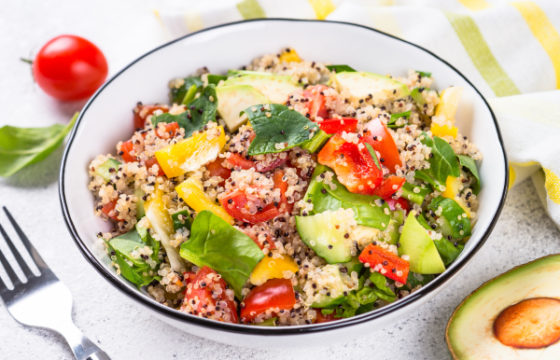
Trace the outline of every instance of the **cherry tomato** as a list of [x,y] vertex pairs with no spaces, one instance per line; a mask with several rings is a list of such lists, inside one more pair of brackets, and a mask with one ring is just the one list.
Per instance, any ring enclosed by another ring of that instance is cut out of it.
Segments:
[[380,153],[381,157],[379,160],[381,164],[385,165],[393,174],[396,170],[396,165],[402,167],[402,161],[401,161],[398,149],[392,136],[386,126],[382,123],[380,119],[375,119],[366,124],[366,131],[364,134],[364,140],[372,146],[374,150]]
[[169,109],[166,105],[144,105],[138,104],[133,110],[134,118],[133,116],[134,129],[137,130],[145,128],[145,122],[148,117],[153,114],[156,110],[160,110],[164,113],[168,113]]
[[361,139],[358,143],[348,142],[342,138],[341,133],[337,133],[332,137],[318,154],[318,163],[331,167],[335,172],[338,179],[350,192],[368,195],[372,195],[375,188],[381,185],[383,179],[382,172],[377,166],[368,150]]
[[231,175],[231,170],[223,166],[224,159],[218,157],[217,159],[205,165],[206,169],[210,172],[211,177],[218,176],[225,180],[223,180],[217,185],[221,186],[224,186],[225,182]]
[[[159,164],[155,156],[148,159],[144,162],[145,166],[149,169],[155,165],[158,165],[158,172],[157,176],[165,176],[165,174],[162,168]],[[123,157],[124,159],[124,156]]]
[[102,212],[106,214],[108,217],[116,221],[122,222],[125,219],[120,219],[119,220],[118,215],[114,209],[115,209],[117,202],[117,200],[113,200],[107,204],[102,207]]
[[166,135],[167,133],[169,136],[169,138],[173,137],[179,132],[180,127],[178,123],[176,122],[172,122],[165,125],[165,133],[161,134],[156,128],[155,132],[157,137],[162,138],[168,138]]
[[400,177],[395,176],[391,176],[383,180],[380,186],[373,189],[373,195],[376,195],[385,199],[390,197],[400,189],[405,182],[405,179]]
[[343,118],[341,119],[327,119],[323,121],[318,123],[321,130],[328,134],[334,134],[338,132],[346,131],[348,133],[355,132],[357,127],[358,121],[357,119],[349,118]]
[[128,163],[138,161],[136,157],[137,156],[130,154],[132,153],[134,149],[134,145],[131,139],[127,141],[122,143],[121,148],[122,155],[121,153],[121,155],[124,161]]
[[410,266],[410,263],[396,255],[392,252],[384,249],[377,245],[369,244],[362,252],[359,257],[360,262],[369,264],[372,271],[377,265],[381,265],[380,273],[386,277],[404,284],[406,284]]
[[253,156],[249,156],[249,158],[238,153],[231,153],[227,160],[230,164],[239,169],[248,170],[252,168],[260,172],[264,172],[272,170],[282,165],[288,161],[288,155],[283,159],[279,157],[270,163],[265,165],[261,162],[253,160]]
[[194,277],[192,273],[188,273],[188,278],[186,278],[187,287],[185,293],[185,298],[181,307],[181,311],[191,314],[216,320],[225,322],[234,323],[238,322],[237,312],[233,297],[233,293],[230,291],[231,296],[226,292],[227,286],[221,277],[217,278],[218,274],[207,266],[203,266]]
[[316,85],[305,88],[307,89],[303,91],[303,96],[306,100],[305,106],[307,107],[310,120],[314,120],[316,117],[327,118],[328,114],[326,107],[326,100],[323,91],[329,88],[325,85]]
[[252,289],[243,300],[244,307],[241,310],[240,315],[241,321],[246,323],[251,322],[254,318],[272,308],[276,308],[280,310],[291,310],[296,303],[295,293],[290,279],[271,279],[265,283]]
[[410,209],[410,205],[409,201],[401,197],[397,199],[387,198],[385,200],[389,206],[391,211],[394,211],[399,208],[404,210],[407,214]]
[[315,322],[316,324],[321,323],[331,322],[333,321],[340,320],[340,318],[335,318],[334,316],[334,312],[330,314],[326,315],[323,315],[321,311],[321,309],[314,309],[317,313]]
[[103,83],[107,77],[108,69],[106,58],[98,47],[86,39],[72,35],[61,35],[47,42],[40,50],[32,65],[33,75],[40,87],[48,94],[57,99],[67,101],[84,99],[90,97]]

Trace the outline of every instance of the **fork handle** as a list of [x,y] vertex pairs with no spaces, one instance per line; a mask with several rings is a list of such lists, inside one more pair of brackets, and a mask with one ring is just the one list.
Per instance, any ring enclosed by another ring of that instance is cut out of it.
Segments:
[[104,352],[94,343],[82,333],[80,329],[76,327],[74,323],[71,321],[69,322],[61,322],[55,330],[61,334],[66,340],[70,346],[77,360],[111,360],[109,356]]

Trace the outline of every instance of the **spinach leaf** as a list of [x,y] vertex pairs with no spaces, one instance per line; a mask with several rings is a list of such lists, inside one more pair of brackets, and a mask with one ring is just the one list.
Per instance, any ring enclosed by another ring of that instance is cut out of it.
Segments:
[[432,77],[432,73],[430,72],[425,72],[416,70],[416,74],[417,73],[423,77]]
[[175,87],[171,88],[171,93],[172,103],[178,104],[182,104],[186,94],[190,88],[194,85],[198,92],[202,88],[203,84],[202,80],[196,76],[191,77],[183,78],[184,82],[180,87]]
[[445,184],[441,184],[433,178],[429,169],[423,169],[421,170],[417,170],[416,169],[414,178],[425,182],[432,186],[433,188],[439,190],[437,191],[442,191],[442,185],[444,186]]
[[367,149],[374,161],[378,169],[381,170],[381,167],[375,151],[369,143],[365,143],[365,145]]
[[210,211],[204,210],[197,215],[192,225],[190,239],[181,245],[180,256],[200,267],[207,265],[220,274],[223,278],[233,289],[238,298],[242,299],[241,290],[256,265],[265,255],[252,239]]
[[460,174],[459,163],[452,147],[442,138],[435,136],[432,139],[423,131],[421,142],[432,149],[433,156],[429,159],[430,166],[429,173],[433,179],[437,180],[441,185],[445,184],[448,176],[458,177]]
[[405,285],[402,289],[410,291],[420,285],[424,286],[425,285],[434,279],[434,275],[422,274],[414,273],[410,271],[407,278],[407,282]]
[[173,225],[175,230],[176,231],[182,228],[186,228],[191,231],[192,218],[188,210],[182,210],[171,215],[173,221]]
[[475,162],[471,157],[464,155],[457,155],[457,157],[461,166],[466,168],[469,170],[476,180],[472,187],[475,195],[478,195],[481,185],[480,179],[477,168]]
[[321,213],[327,210],[337,211],[341,208],[347,209],[351,208],[354,212],[356,220],[358,224],[384,230],[390,222],[390,216],[389,207],[384,201],[381,207],[376,205],[374,201],[382,199],[380,197],[355,194],[350,192],[333,176],[332,182],[336,185],[336,189],[331,190],[330,186],[325,185],[323,181],[318,181],[319,177],[326,171],[335,172],[323,165],[318,165],[315,169],[312,179],[304,198],[305,201],[311,199],[313,206],[313,214]]
[[127,259],[115,248],[113,246],[110,242],[106,242],[108,246],[108,250],[110,253],[114,253],[114,255],[111,255],[111,259],[119,266],[120,274],[122,276],[127,280],[134,284],[139,288],[143,286],[147,286],[149,284],[154,280],[161,280],[161,276],[148,276],[144,275],[150,268],[132,266],[128,263]]
[[397,120],[401,118],[405,118],[407,120],[409,119],[411,115],[411,111],[409,109],[409,111],[398,113],[392,114],[390,119],[387,123],[387,127],[389,128],[393,128],[394,129],[404,127],[409,122],[406,122],[401,125],[396,125]]
[[426,229],[430,231],[432,230],[429,224],[426,219],[423,215],[422,213],[417,213],[417,219],[419,224]]
[[208,85],[202,92],[200,96],[189,103],[187,111],[177,115],[166,113],[161,114],[152,118],[151,122],[155,128],[160,123],[168,123],[177,122],[179,126],[185,130],[185,138],[191,136],[193,132],[200,130],[210,121],[215,121],[216,117],[217,101],[217,97],[214,85]]
[[79,114],[80,113],[76,113],[67,125],[56,124],[48,127],[38,128],[22,128],[6,125],[0,129],[0,177],[9,177],[26,166],[43,160],[57,148],[60,146],[67,134],[72,128]]
[[115,251],[121,256],[129,261],[131,261],[136,268],[144,270],[149,270],[150,268],[149,264],[143,259],[141,257],[135,258],[131,256],[131,252],[147,245],[151,248],[153,252],[151,257],[154,261],[159,262],[158,256],[157,255],[159,251],[159,243],[152,238],[146,229],[136,225],[135,229],[110,240],[109,242]]
[[393,302],[396,300],[396,296],[394,292],[389,288],[387,282],[387,278],[378,272],[373,271],[369,277],[370,281],[375,285],[376,289],[374,292],[376,296],[388,302]]
[[153,252],[151,258],[156,262],[159,264],[161,261],[158,255],[160,247],[160,242],[156,240],[149,234],[148,229],[142,227],[137,224],[136,224],[135,228],[143,242],[149,246],[150,247],[151,247]]
[[465,246],[459,243],[456,248],[453,243],[446,239],[443,238],[438,240],[434,240],[434,243],[446,267],[450,264],[459,256]]
[[471,235],[471,224],[468,216],[462,217],[465,212],[461,206],[455,201],[451,199],[439,196],[437,198],[433,199],[427,207],[430,210],[436,212],[440,206],[442,209],[441,216],[448,222],[451,227],[453,238],[458,239],[466,237]]
[[211,84],[218,85],[219,82],[223,80],[224,82],[229,77],[222,75],[209,74],[207,77],[208,83]]
[[[249,107],[243,111],[247,115],[256,135],[249,147],[248,154],[253,155],[282,152],[310,141],[310,135],[315,133],[315,137],[319,131],[319,126],[295,110],[290,110],[288,106],[277,104],[260,104]],[[278,144],[283,144],[282,148],[277,147]]]
[[329,65],[325,66],[331,71],[335,71],[336,73],[347,72],[355,72],[357,71],[347,65]]

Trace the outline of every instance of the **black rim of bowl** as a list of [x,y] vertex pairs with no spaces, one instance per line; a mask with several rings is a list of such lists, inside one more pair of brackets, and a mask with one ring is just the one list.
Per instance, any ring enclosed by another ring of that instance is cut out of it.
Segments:
[[[117,73],[102,86],[90,99],[82,110],[66,146],[61,163],[59,179],[59,194],[62,210],[66,225],[75,242],[83,255],[97,271],[107,279],[111,284],[124,293],[157,313],[176,320],[198,325],[206,328],[239,334],[256,335],[293,335],[303,333],[314,333],[338,329],[370,321],[398,311],[434,291],[446,282],[465,266],[484,244],[491,233],[503,208],[507,192],[509,173],[507,158],[502,138],[495,115],[480,91],[458,70],[446,61],[420,46],[375,29],[361,25],[337,21],[306,20],[277,18],[267,18],[242,21],[224,24],[204,29],[184,36],[162,45],[139,57]],[[76,131],[89,107],[99,94],[108,85],[130,67],[143,58],[158,50],[197,34],[219,28],[234,26],[248,22],[287,22],[332,23],[361,28],[369,30],[408,44],[424,51],[445,64],[451,68],[471,86],[483,100],[491,115],[494,122],[504,158],[505,174],[504,186],[499,206],[489,226],[484,233],[478,244],[462,259],[457,263],[453,264],[453,269],[449,269],[436,278],[426,286],[427,291],[419,290],[392,304],[356,317],[314,325],[306,325],[291,327],[264,327],[225,323],[207,319],[183,313],[158,303],[139,291],[130,288],[124,284],[114,275],[108,272],[102,264],[91,252],[79,236],[73,222],[67,206],[64,190],[65,186],[65,175],[67,158],[74,141]]]

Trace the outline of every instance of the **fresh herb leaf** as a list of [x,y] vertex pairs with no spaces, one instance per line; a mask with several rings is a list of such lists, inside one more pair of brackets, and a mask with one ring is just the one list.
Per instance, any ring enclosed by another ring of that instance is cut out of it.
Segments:
[[417,72],[420,76],[425,77],[431,77],[432,75],[432,73],[430,72],[425,72],[416,70],[416,74]]
[[393,302],[396,300],[396,296],[394,292],[389,288],[387,282],[387,278],[378,272],[373,271],[369,277],[370,281],[374,284],[376,288],[374,292],[376,296],[388,302]]
[[241,290],[256,265],[265,256],[252,239],[210,211],[204,210],[197,215],[192,225],[190,239],[181,245],[180,256],[200,267],[207,265],[220,274],[225,281],[233,288],[237,297],[242,300]]
[[171,93],[172,103],[178,104],[182,104],[186,94],[190,88],[194,85],[197,92],[202,89],[203,83],[200,77],[192,76],[194,77],[188,77],[183,79],[184,83],[179,87],[175,87],[171,88]]
[[207,77],[208,83],[211,84],[218,85],[219,82],[223,80],[224,82],[229,77],[222,75],[209,74]]
[[186,228],[191,231],[192,218],[188,210],[182,210],[171,215],[173,222],[173,226],[176,231],[182,228]]
[[423,286],[425,285],[434,279],[434,275],[424,274],[420,274],[410,271],[408,276],[407,278],[407,282],[403,288],[401,288],[401,289],[410,291],[416,288],[420,285]]
[[366,142],[365,145],[367,149],[374,161],[378,169],[381,170],[381,167],[375,151],[370,144]]
[[394,128],[392,129],[404,127],[407,123],[407,122],[401,125],[396,125],[397,120],[401,118],[403,118],[407,120],[409,119],[411,115],[411,111],[409,109],[409,111],[393,114],[392,114],[390,119],[387,124],[388,129],[389,128]]
[[324,308],[320,310],[323,315],[329,315],[333,313],[334,311],[334,309]]
[[333,136],[328,134],[322,130],[319,130],[314,136],[314,137],[301,145],[300,146],[301,148],[306,150],[310,152],[310,153],[314,153],[320,150],[324,145],[324,144]]
[[185,137],[190,137],[193,132],[200,130],[210,121],[215,121],[216,117],[217,101],[217,97],[214,85],[207,85],[204,89],[199,97],[190,102],[187,106],[188,109],[183,113],[176,115],[165,113],[159,115],[152,118],[151,121],[155,129],[159,123],[168,123],[177,122],[179,126],[185,130]]
[[181,103],[182,105],[186,105],[192,101],[195,97],[198,89],[196,85],[192,85],[187,91]]
[[355,72],[357,71],[347,65],[329,65],[325,66],[331,71],[335,71],[336,73],[349,72]]
[[423,131],[421,142],[432,149],[433,156],[429,159],[430,166],[429,175],[443,185],[445,184],[448,176],[458,177],[460,174],[459,164],[453,148],[442,138],[435,136],[432,139]]
[[[277,104],[258,104],[250,107],[244,110],[256,134],[248,150],[248,155],[255,155],[271,153],[279,153],[308,142],[311,134],[318,134],[319,126],[295,110],[290,110],[288,106]],[[277,147],[278,143],[283,146]]]
[[457,157],[461,166],[466,168],[469,170],[476,180],[474,184],[472,185],[473,191],[475,195],[478,195],[481,185],[480,179],[476,165],[475,161],[470,157],[465,155],[457,155]]
[[429,169],[424,169],[420,170],[416,170],[415,173],[415,179],[421,180],[427,183],[433,187],[433,188],[439,190],[437,191],[442,191],[442,185],[444,186],[444,184],[440,184],[440,183],[433,178]]
[[440,206],[442,209],[441,216],[450,224],[452,231],[452,238],[458,239],[466,237],[471,235],[471,224],[468,216],[463,217],[464,209],[455,201],[451,199],[439,196],[437,198],[433,199],[427,208],[435,212]]
[[465,246],[461,244],[457,244],[457,248],[448,240],[443,238],[438,240],[434,240],[434,243],[446,267],[454,261],[461,253],[464,247]]
[[68,132],[72,129],[79,113],[76,113],[67,125],[56,124],[48,127],[38,128],[23,128],[6,125],[0,129],[0,177],[8,177],[20,170],[28,165],[40,162],[60,146]]
[[334,173],[331,169],[323,165],[318,165],[313,174],[312,179],[304,198],[304,201],[311,199],[313,206],[313,214],[321,213],[327,210],[338,211],[340,208],[347,209],[351,208],[354,212],[356,220],[358,224],[384,230],[390,222],[390,214],[384,212],[390,207],[384,202],[382,206],[375,205],[375,201],[381,199],[381,197],[356,194],[350,192],[333,176],[332,182],[336,185],[336,189],[332,190],[329,186],[324,184],[324,181],[319,182],[318,177],[326,171],[330,171]]

